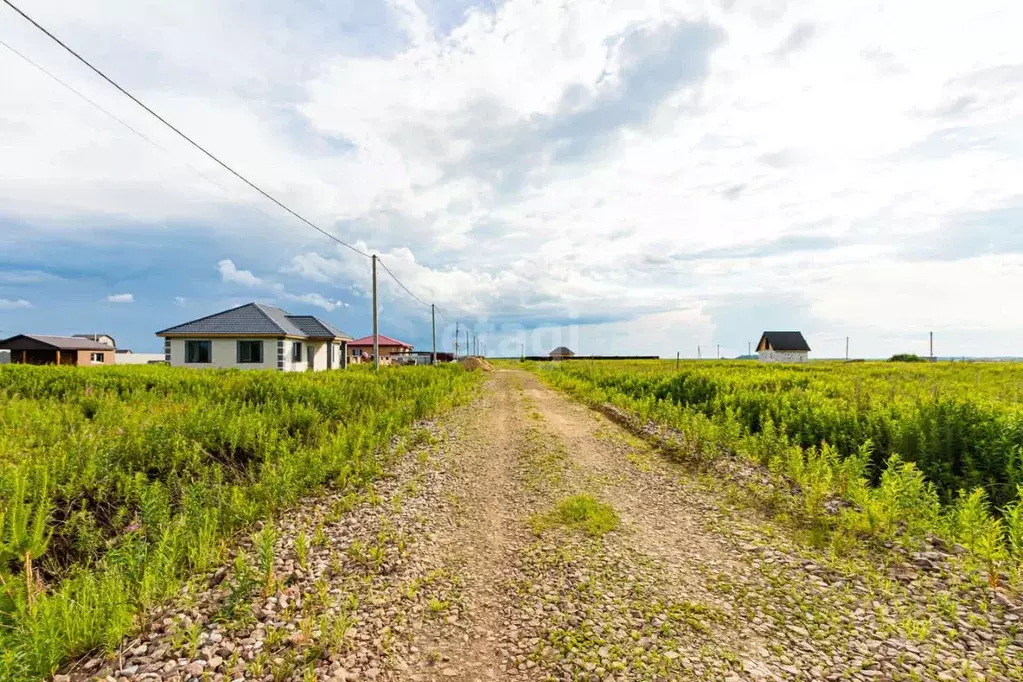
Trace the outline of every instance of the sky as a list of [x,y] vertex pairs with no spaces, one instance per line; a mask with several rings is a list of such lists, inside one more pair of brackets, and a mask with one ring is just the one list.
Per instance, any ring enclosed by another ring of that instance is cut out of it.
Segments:
[[[928,331],[940,356],[1023,355],[1023,40],[1023,4],[998,0],[893,2],[772,0],[298,0],[284,4],[267,0],[20,0],[23,9],[157,112],[272,195],[339,239],[379,258],[422,301],[436,304],[439,347],[451,350],[456,322],[477,332],[489,355],[541,354],[563,344],[582,354],[739,355],[766,330],[803,330],[816,357],[855,357],[928,352]],[[371,333],[371,263],[287,214],[169,131],[4,5],[0,9],[0,338],[20,333],[108,333],[134,351],[160,351],[159,330],[251,300],[321,317],[356,337]],[[431,312],[380,270],[380,332],[429,349]]]

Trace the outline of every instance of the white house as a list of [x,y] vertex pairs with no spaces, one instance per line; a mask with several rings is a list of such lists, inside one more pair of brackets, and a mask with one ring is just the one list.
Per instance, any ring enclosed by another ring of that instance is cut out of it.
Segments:
[[352,337],[311,315],[291,315],[282,309],[259,303],[250,303],[245,305],[185,323],[156,333],[164,339],[164,358],[171,366],[259,369],[274,369],[284,371],[323,370],[347,367],[347,343]]
[[165,355],[162,353],[136,353],[129,349],[116,349],[116,363],[120,365],[136,365],[157,364],[165,362]]
[[795,363],[808,361],[808,354],[811,350],[801,332],[795,331],[780,332],[774,331],[768,331],[763,333],[757,347],[758,358],[760,362],[776,362]]
[[73,337],[87,339],[95,342],[104,344],[112,348],[116,348],[116,342],[113,337],[107,334],[92,333],[90,334],[74,334]]

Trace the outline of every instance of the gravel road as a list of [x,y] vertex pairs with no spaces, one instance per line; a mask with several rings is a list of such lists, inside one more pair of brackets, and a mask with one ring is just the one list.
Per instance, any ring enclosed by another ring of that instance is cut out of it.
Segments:
[[[526,372],[501,370],[489,375],[479,398],[418,429],[371,490],[318,497],[233,548],[234,560],[214,576],[195,581],[168,610],[154,615],[152,627],[110,659],[94,657],[57,677],[58,682],[85,680],[501,680],[1023,680],[1023,609],[1017,601],[992,593],[983,580],[960,570],[955,557],[937,551],[853,559],[812,549],[736,495],[736,486],[663,459],[653,447],[605,417],[555,392]],[[609,532],[589,532],[557,521],[558,503],[585,495],[612,510],[620,522]]]

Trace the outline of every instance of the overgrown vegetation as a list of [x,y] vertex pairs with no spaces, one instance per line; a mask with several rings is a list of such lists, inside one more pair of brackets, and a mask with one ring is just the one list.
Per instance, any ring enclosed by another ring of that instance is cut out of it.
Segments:
[[555,508],[546,514],[539,515],[533,519],[534,530],[539,531],[556,525],[580,530],[592,537],[599,537],[617,528],[621,520],[611,505],[600,502],[592,495],[584,493],[565,498],[557,502]]
[[548,381],[595,405],[611,404],[643,422],[651,421],[673,430],[682,440],[687,454],[697,457],[744,456],[794,484],[805,517],[840,544],[857,537],[914,544],[931,534],[962,545],[985,567],[994,586],[1006,571],[1018,578],[1023,555],[1023,416],[1019,390],[1023,369],[1019,365],[916,365],[816,363],[808,366],[751,365],[743,363],[688,363],[676,371],[673,362],[576,362],[536,368]]
[[[310,374],[142,368],[91,368],[4,366],[0,368],[0,680],[25,680],[50,674],[67,658],[116,646],[126,634],[145,626],[144,612],[177,592],[186,577],[208,571],[224,559],[227,539],[259,519],[269,517],[325,485],[356,488],[379,473],[379,453],[416,421],[466,396],[479,378],[456,367],[384,369],[377,374],[363,370]],[[256,542],[258,574],[246,578],[245,591],[273,582],[273,540],[264,529]]]

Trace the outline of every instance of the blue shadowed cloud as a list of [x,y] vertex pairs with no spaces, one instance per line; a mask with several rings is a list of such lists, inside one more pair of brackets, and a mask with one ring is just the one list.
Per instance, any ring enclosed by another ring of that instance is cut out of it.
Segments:
[[432,26],[439,36],[445,36],[463,24],[467,15],[471,11],[493,14],[501,3],[497,0],[419,0],[419,6],[429,19]]
[[970,213],[951,220],[939,229],[921,236],[911,243],[903,245],[899,253],[908,260],[930,260],[953,261],[988,255],[1023,253],[1023,198],[1019,203],[990,211]]
[[678,253],[671,256],[672,260],[679,262],[710,260],[723,260],[743,258],[765,258],[809,251],[826,251],[845,245],[845,241],[831,236],[806,234],[790,234],[759,243],[730,247],[713,248],[690,253]]
[[621,35],[606,47],[619,52],[623,64],[614,86],[598,88],[600,94],[593,96],[580,84],[568,87],[563,94],[560,110],[554,114],[508,124],[509,115],[495,102],[478,100],[456,124],[457,137],[472,139],[474,143],[469,159],[450,169],[452,176],[470,173],[492,184],[502,192],[514,192],[524,185],[530,173],[551,163],[565,164],[582,162],[607,149],[624,129],[645,124],[664,101],[680,89],[697,85],[706,77],[710,54],[725,38],[721,29],[707,22],[683,22],[657,28],[635,28]]

